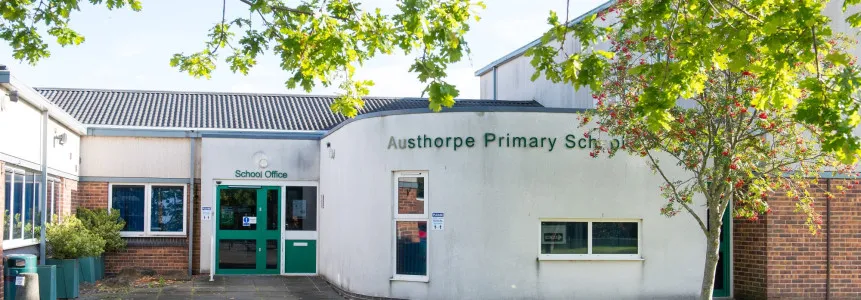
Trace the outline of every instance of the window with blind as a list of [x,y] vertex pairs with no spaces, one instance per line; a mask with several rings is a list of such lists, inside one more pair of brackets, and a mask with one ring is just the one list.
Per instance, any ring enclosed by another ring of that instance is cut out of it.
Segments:
[[428,273],[428,211],[427,172],[395,172],[394,213],[394,241],[395,249],[394,279],[401,280],[409,280],[426,281]]

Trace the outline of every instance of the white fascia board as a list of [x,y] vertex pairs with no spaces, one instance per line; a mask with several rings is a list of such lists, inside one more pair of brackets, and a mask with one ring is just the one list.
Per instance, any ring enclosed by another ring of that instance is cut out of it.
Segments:
[[54,119],[74,132],[79,135],[85,135],[87,131],[85,126],[65,111],[52,103],[41,94],[15,77],[15,76],[11,74],[9,83],[2,84],[8,89],[17,91],[19,101],[22,100],[27,102],[39,109],[41,111],[45,111],[47,110],[50,117]]

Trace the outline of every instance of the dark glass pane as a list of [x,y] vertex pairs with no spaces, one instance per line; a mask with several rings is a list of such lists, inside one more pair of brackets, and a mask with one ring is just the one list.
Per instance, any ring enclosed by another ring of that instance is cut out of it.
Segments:
[[719,257],[717,265],[717,267],[715,275],[714,290],[723,290],[724,288],[724,273],[725,271],[723,265],[724,261],[724,257],[723,252],[719,252]]
[[398,214],[424,214],[424,178],[418,177],[400,177],[398,180]]
[[11,239],[9,235],[10,231],[9,223],[11,219],[10,215],[12,195],[13,190],[12,189],[12,173],[9,171],[5,171],[4,178],[4,200],[5,204],[4,217],[4,223],[2,228],[3,232],[3,240],[8,240]]
[[541,222],[541,240],[542,254],[588,254],[588,222]]
[[119,210],[120,216],[126,223],[122,231],[144,231],[145,190],[144,186],[120,186],[116,185],[112,187],[112,201],[111,208]]
[[13,210],[13,217],[12,221],[13,227],[12,235],[11,239],[22,239],[23,218],[23,210],[25,189],[24,182],[24,175],[20,174],[14,174],[13,189],[14,189]]
[[638,254],[638,224],[633,222],[593,222],[592,227],[593,231],[592,236],[592,254]]
[[160,232],[183,232],[183,212],[184,214],[183,204],[184,198],[183,187],[179,186],[153,186],[151,190],[151,205],[150,209],[151,226],[150,230]]
[[257,214],[257,190],[249,188],[231,188],[229,189],[221,189],[219,197],[220,201],[219,226],[220,230],[256,230],[257,225],[256,222],[245,224],[243,222],[243,217],[251,217],[256,218]]
[[257,249],[256,244],[256,240],[252,239],[246,240],[219,240],[218,267],[221,269],[256,269],[256,255]]
[[278,247],[278,240],[266,240],[266,269],[279,269],[279,255],[280,253]]
[[278,217],[278,210],[279,194],[278,190],[267,190],[266,207],[267,216],[266,225],[266,230],[279,230],[277,224],[279,224],[280,220]]
[[427,221],[396,221],[396,274],[403,275],[427,275],[426,271],[427,267]]
[[285,208],[286,224],[286,230],[301,230],[312,231],[316,230],[316,209],[317,187],[286,187],[286,204]]
[[36,182],[35,174],[31,173],[26,173],[25,176],[24,189],[25,187],[24,196],[24,203],[23,224],[24,228],[23,236],[25,239],[29,239],[33,238],[33,228],[35,216],[35,203],[38,198],[38,190],[39,186]]

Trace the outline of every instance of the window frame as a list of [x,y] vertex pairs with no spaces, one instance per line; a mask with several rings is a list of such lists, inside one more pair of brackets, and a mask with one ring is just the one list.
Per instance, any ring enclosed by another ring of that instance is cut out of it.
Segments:
[[[643,244],[642,219],[629,219],[625,218],[615,219],[590,219],[586,218],[580,219],[543,218],[539,220],[538,233],[538,259],[548,261],[561,260],[565,261],[580,260],[588,261],[601,260],[641,261],[644,260],[642,256],[643,252],[642,249]],[[546,222],[583,223],[587,223],[587,254],[546,254],[542,253],[542,242],[543,234],[541,224]],[[592,254],[593,249],[593,223],[637,223],[637,254]]]
[[[428,200],[430,199],[428,175],[429,171],[395,171],[393,174],[393,182],[392,220],[391,241],[392,265],[391,269],[392,273],[391,281],[398,281],[428,282],[430,271],[430,251],[431,247],[429,210],[428,205]],[[397,223],[400,221],[411,222],[425,222],[427,229],[425,255],[425,275],[406,275],[397,273],[397,242],[398,232]],[[424,179],[424,197],[416,200],[423,201],[423,214],[399,214],[398,207],[399,179],[406,177],[420,177]]]
[[[113,199],[113,186],[144,186],[144,231],[120,231],[120,236],[125,237],[183,237],[187,235],[188,219],[188,212],[187,208],[188,198],[187,185],[180,183],[109,183],[108,188],[108,209],[112,211]],[[161,187],[182,187],[183,194],[182,201],[183,220],[182,231],[173,232],[159,231],[151,231],[151,220],[152,190],[152,186]]]
[[[36,196],[41,196],[41,189],[36,189],[36,183],[41,184],[41,173],[38,171],[20,167],[13,165],[6,165],[0,170],[4,175],[8,171],[12,175],[11,182],[11,190],[4,190],[4,198],[7,193],[10,197],[10,207],[3,208],[9,211],[9,216],[4,213],[4,217],[11,225],[14,219],[12,217],[15,205],[14,199],[15,195],[15,176],[20,175],[24,177],[23,185],[26,190],[27,177],[28,173],[32,174],[34,179],[34,201]],[[38,244],[39,240],[34,231],[34,238],[23,238],[24,231],[23,230],[25,226],[22,225],[21,238],[12,238],[12,230],[14,229],[14,225],[2,229],[10,233],[10,239],[3,241],[2,249],[13,249]],[[52,212],[47,219],[47,223],[51,223],[53,214],[57,199],[55,195],[57,187],[61,185],[61,179],[53,175],[52,177],[49,172],[47,182],[51,186],[46,194],[46,206],[50,207],[50,212]],[[41,219],[36,219],[36,213],[35,206],[38,205],[40,216],[47,210],[47,207],[41,207],[41,203],[34,203],[33,226],[41,223]],[[26,201],[25,196],[22,196],[22,201]]]

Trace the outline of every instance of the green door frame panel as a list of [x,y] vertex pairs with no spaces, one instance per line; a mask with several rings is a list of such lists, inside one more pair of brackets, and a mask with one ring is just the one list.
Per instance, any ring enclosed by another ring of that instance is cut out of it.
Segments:
[[[266,186],[260,187],[256,186],[218,185],[216,189],[216,199],[215,204],[216,224],[215,243],[213,246],[215,249],[215,274],[222,275],[261,274],[280,274],[280,265],[281,244],[280,246],[281,234],[280,218],[281,212],[281,187],[273,186]],[[221,190],[236,188],[256,189],[257,228],[253,231],[237,230],[220,230],[221,216],[221,198],[220,200]],[[266,251],[256,251],[256,269],[222,269],[219,267],[220,251],[220,240],[256,240],[256,249],[265,249],[267,240],[272,240],[276,241],[276,249],[277,269],[266,269]],[[278,225],[276,230],[266,230],[267,218],[267,203],[266,201],[267,193],[272,190],[276,190],[278,194],[276,203],[277,207],[277,212],[276,216]]]

